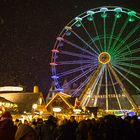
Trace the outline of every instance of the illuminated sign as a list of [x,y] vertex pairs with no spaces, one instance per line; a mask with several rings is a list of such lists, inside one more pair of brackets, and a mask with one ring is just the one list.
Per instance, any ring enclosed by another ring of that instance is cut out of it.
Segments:
[[23,91],[23,87],[15,86],[2,86],[4,87],[0,87],[0,92],[14,92],[12,91],[16,92],[19,91],[17,92],[22,91]]
[[53,112],[61,112],[62,109],[59,107],[54,107],[53,110]]

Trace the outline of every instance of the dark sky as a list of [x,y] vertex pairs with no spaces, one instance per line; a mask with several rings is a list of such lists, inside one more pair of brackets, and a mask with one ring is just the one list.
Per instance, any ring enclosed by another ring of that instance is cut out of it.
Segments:
[[140,12],[139,5],[140,7],[139,0],[119,0],[109,0],[105,2],[101,0],[0,0],[0,86],[7,85],[22,85],[26,87],[27,91],[32,91],[33,85],[38,85],[41,91],[46,95],[48,90],[50,87],[51,79],[50,77],[51,73],[51,69],[49,64],[51,57],[51,50],[53,47],[57,36],[68,22],[79,14],[87,10],[101,6],[108,5],[112,5],[124,7],[135,10],[135,11]]

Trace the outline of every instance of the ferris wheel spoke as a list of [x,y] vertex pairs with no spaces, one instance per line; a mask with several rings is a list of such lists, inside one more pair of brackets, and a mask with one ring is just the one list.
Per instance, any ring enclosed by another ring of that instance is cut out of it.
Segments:
[[118,74],[120,75],[128,82],[136,89],[139,91],[140,91],[140,88],[138,87],[130,80],[123,74],[115,67],[113,65],[113,67]]
[[124,57],[120,58],[117,58],[116,61],[119,62],[129,61],[140,60],[140,57],[128,57],[122,58]]
[[96,25],[95,21],[93,19],[93,24],[96,34],[99,39],[98,39],[101,51],[103,51],[102,43],[101,42],[98,31]]
[[65,39],[63,41],[68,44],[86,53],[92,55],[90,56],[94,56],[97,55],[93,53],[75,44]]
[[103,23],[104,27],[103,25],[104,31],[104,50],[105,52],[107,48],[105,47],[107,47],[106,44],[107,43],[106,36],[106,18],[103,18]]
[[122,41],[117,45],[116,49],[113,50],[115,51],[119,50],[124,43],[137,31],[135,30],[138,30],[140,26],[140,23],[139,23],[135,26],[136,27],[131,30],[133,31],[130,31],[128,35],[122,40],[124,41]]
[[[93,67],[93,65],[89,64],[87,65],[82,66],[72,69],[71,69],[67,71],[61,72],[63,73],[58,73],[57,76],[60,77],[68,75],[79,71],[84,70],[88,68]],[[95,66],[96,66],[96,65],[95,64]]]
[[61,50],[60,53],[63,54],[64,54],[72,56],[80,57],[81,58],[94,59],[95,57],[87,55],[76,53],[68,51],[65,51]]
[[[120,79],[115,71],[117,69],[114,69],[114,66],[113,68],[110,64],[109,67],[116,80],[117,80],[121,88],[123,93],[128,100],[130,104],[131,104],[133,108],[137,110],[138,108],[137,104],[136,103],[133,99],[128,92]],[[123,75],[121,76],[125,77],[125,79],[130,81],[126,76]],[[118,74],[123,74],[121,72]],[[118,70],[117,72],[119,72]],[[131,82],[131,83],[132,83],[133,82]]]
[[110,52],[114,52],[112,51],[116,48],[115,47],[119,40],[126,27],[128,23],[128,19],[126,19],[118,35],[116,39],[113,43],[113,44],[110,49]]
[[[72,95],[74,96],[75,95],[88,83],[91,78],[91,77],[93,74],[94,73],[95,73],[96,69],[94,72],[89,75],[81,85],[74,91]],[[101,76],[97,76],[95,81],[94,84],[96,87],[96,83],[97,84],[100,77]],[[90,96],[92,96],[91,93]],[[91,92],[93,92],[92,90]],[[92,89],[93,89],[93,88],[92,87]],[[95,88],[94,87],[94,89],[95,89]]]
[[[96,70],[91,73],[90,75],[90,79],[88,83],[86,85],[84,89],[83,91],[82,89],[82,93],[80,95],[79,99],[81,100],[81,104],[83,105],[87,99],[87,95],[88,96],[92,97],[92,93],[94,90],[96,86],[97,82],[97,81],[99,78],[101,74],[103,67],[100,65],[99,65]],[[90,95],[88,91],[88,90],[90,89]]]
[[86,33],[91,40],[94,45],[98,51],[99,54],[101,51],[100,49],[99,51],[99,48],[89,33],[85,27],[83,23],[81,24]]
[[65,65],[72,64],[70,65],[81,64],[97,64],[98,62],[98,60],[97,60],[94,62],[90,60],[76,60],[72,61],[61,61],[56,63],[59,65]]
[[117,51],[115,51],[118,55],[119,57],[120,53],[121,53],[126,50],[129,49],[134,45],[140,42],[140,37],[136,39],[132,42],[126,45],[121,49]]
[[94,91],[96,86],[99,81],[100,78],[102,77],[105,66],[103,65],[101,69],[100,70],[100,71],[93,84],[92,85],[91,90],[92,90],[91,94],[92,92],[91,96],[94,92],[92,91]]
[[110,50],[111,42],[112,44],[112,39],[114,32],[117,20],[116,15],[113,23],[113,26],[111,31],[111,35],[109,41],[107,52],[108,51]]
[[[119,106],[120,110],[122,110],[122,107],[118,96],[117,89],[116,89],[114,84],[112,74],[111,76],[111,71],[108,67],[107,71],[108,69],[109,77],[110,77],[113,88],[117,101],[117,102]],[[117,79],[116,78],[116,80],[117,80]]]
[[113,64],[113,66],[119,69],[124,71],[125,72],[130,74],[140,79],[140,75],[134,72],[124,68],[123,67],[119,65]]
[[[140,52],[140,48],[135,49],[131,50],[130,52],[128,51],[123,53],[120,53],[120,55],[118,56],[117,57],[123,58],[122,57],[126,57],[127,55],[131,55],[135,53],[139,53]],[[116,56],[115,56],[116,57]]]
[[133,16],[139,19],[140,19],[140,15],[138,15],[134,14]]
[[93,82],[92,86],[91,87],[91,92],[90,96],[92,97],[94,93],[94,91],[100,79],[103,75],[103,73],[105,66],[103,65],[99,72],[98,76],[96,78]]
[[[102,72],[102,73],[99,79],[99,84],[97,88],[97,92],[95,96],[95,97],[94,105],[92,106],[96,107],[97,105],[99,93],[101,89],[101,85],[103,80],[104,70],[104,68]],[[92,93],[93,93],[93,92],[92,91]]]
[[79,84],[81,85],[73,92],[71,96],[73,97],[77,95],[79,91],[81,91],[84,86],[89,82],[90,78],[90,76],[89,76],[81,83],[83,84]]
[[117,64],[128,67],[140,69],[140,65],[133,64],[122,62],[118,62]]
[[96,54],[98,55],[99,54],[96,50],[95,52],[95,49],[90,46],[83,38],[78,35],[75,31],[71,30],[72,33],[80,40],[89,48]]
[[[92,84],[89,88],[88,86],[88,90],[90,87],[90,93],[91,94],[87,93],[89,91],[85,91],[87,92],[85,94],[81,100],[82,107],[83,106],[84,106],[89,102],[87,101],[91,98],[88,97],[92,97],[96,95],[94,95],[93,95],[95,90],[100,78],[102,75],[104,69],[104,65],[103,68],[102,66],[99,72],[99,73],[95,79],[92,79],[95,81],[88,81],[93,83]],[[92,76],[90,77],[94,78],[94,73],[96,73],[96,71],[91,74]],[[88,84],[89,84],[89,83],[88,82]],[[98,96],[96,96],[96,97],[97,97]]]
[[66,86],[70,85],[80,79],[85,76],[92,71],[93,71],[97,68],[94,67],[92,68],[91,68],[85,71],[76,77],[65,84],[64,83],[63,88],[68,87]]

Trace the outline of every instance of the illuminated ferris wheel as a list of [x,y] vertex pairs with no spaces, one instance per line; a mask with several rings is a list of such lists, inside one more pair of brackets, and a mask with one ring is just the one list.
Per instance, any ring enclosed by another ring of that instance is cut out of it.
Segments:
[[[57,38],[54,47],[52,51],[52,56],[50,65],[52,69],[52,78],[54,82],[56,92],[57,91],[64,91],[68,87],[72,89],[70,93],[72,97],[78,97],[81,102],[81,106],[98,106],[103,108],[107,110],[112,109],[138,109],[138,105],[133,98],[132,95],[136,93],[140,93],[140,81],[139,83],[140,75],[140,14],[132,10],[120,7],[112,6],[108,6],[106,7],[101,7],[89,10],[79,15],[72,20],[66,25]],[[67,82],[63,83],[66,78]]]

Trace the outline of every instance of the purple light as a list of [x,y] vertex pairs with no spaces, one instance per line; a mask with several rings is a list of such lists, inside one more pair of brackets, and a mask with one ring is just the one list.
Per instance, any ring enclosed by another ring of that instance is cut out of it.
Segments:
[[52,79],[58,79],[59,77],[55,75],[51,76]]

